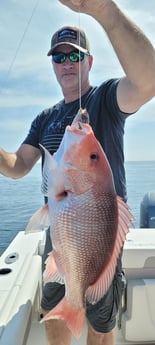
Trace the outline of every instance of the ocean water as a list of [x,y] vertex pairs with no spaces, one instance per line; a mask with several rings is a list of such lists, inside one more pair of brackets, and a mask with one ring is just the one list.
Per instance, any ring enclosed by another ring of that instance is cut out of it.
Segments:
[[[13,180],[0,175],[0,256],[18,232],[25,229],[26,224],[31,216],[37,209],[43,205],[44,199],[41,190],[41,169],[40,164],[36,164],[30,173],[22,179]],[[155,191],[155,161],[144,161],[142,162],[126,162],[125,166],[126,168],[127,189],[128,197],[128,203],[134,217],[133,227],[139,227],[140,217],[140,204],[145,194],[151,191]]]

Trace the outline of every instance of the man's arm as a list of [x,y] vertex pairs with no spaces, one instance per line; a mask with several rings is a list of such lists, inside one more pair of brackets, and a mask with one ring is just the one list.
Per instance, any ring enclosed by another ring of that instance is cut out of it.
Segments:
[[10,177],[16,179],[22,177],[28,173],[32,168],[41,155],[40,150],[30,145],[26,144],[22,144],[19,148],[15,153],[9,153],[0,148],[0,173],[4,175],[5,176]]
[[155,96],[155,50],[150,42],[144,34],[118,7],[114,1],[108,0],[58,0],[75,11],[89,14],[97,20],[105,30],[125,73],[125,77],[121,79],[118,86],[117,95],[118,103],[121,110],[128,113],[131,113],[135,111],[142,105]]

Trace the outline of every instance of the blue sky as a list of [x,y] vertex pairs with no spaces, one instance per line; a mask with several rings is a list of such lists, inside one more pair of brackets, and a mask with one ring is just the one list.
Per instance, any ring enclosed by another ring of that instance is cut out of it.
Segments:
[[[0,93],[0,146],[9,151],[16,150],[25,137],[29,129],[31,122],[39,112],[45,108],[49,107],[59,100],[62,96],[60,88],[57,83],[52,70],[50,59],[46,54],[49,49],[51,36],[57,29],[64,25],[72,25],[81,26],[86,32],[90,41],[91,51],[94,56],[94,64],[90,76],[91,84],[98,85],[105,79],[113,77],[119,77],[123,75],[123,71],[107,38],[103,30],[97,22],[89,16],[83,15],[80,16],[65,7],[56,0],[7,0],[1,1],[0,22]],[[153,99],[133,116],[127,120],[125,132],[125,156],[126,160],[155,160],[155,99]],[[128,15],[140,26],[155,46],[155,0],[120,0],[116,1],[125,12]]]

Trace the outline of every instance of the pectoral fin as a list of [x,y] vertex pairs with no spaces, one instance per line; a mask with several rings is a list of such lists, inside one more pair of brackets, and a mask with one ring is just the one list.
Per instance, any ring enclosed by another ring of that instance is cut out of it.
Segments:
[[25,234],[29,233],[42,231],[47,229],[50,225],[50,221],[48,205],[44,205],[46,206],[41,207],[30,219],[27,226],[26,225]]

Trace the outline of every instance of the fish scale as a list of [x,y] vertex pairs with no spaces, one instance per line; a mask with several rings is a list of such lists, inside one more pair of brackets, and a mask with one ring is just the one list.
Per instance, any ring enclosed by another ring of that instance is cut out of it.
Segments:
[[[109,227],[105,222],[105,218],[108,218],[109,223],[113,222],[113,215],[112,217],[112,221],[109,221],[109,211],[106,209],[110,206],[108,201],[106,208],[104,202],[103,206],[98,196],[94,199],[91,198],[91,192],[86,196],[87,193],[81,197],[77,196],[71,198],[67,204],[63,203],[64,207],[57,215],[55,213],[55,224],[52,225],[52,241],[56,252],[62,254],[61,250],[63,247],[63,253],[67,252],[66,262],[61,257],[61,267],[64,272],[66,267],[70,266],[70,275],[78,270],[81,272],[80,274],[85,276],[85,284],[86,288],[95,281],[97,277],[103,268],[103,263],[106,264],[107,258],[105,258],[104,248],[105,242],[109,252],[112,234],[108,232],[104,233],[104,227]],[[90,254],[97,250],[98,256],[98,261],[94,256],[90,255]],[[83,211],[83,207],[85,207],[84,218],[79,218]],[[77,259],[70,261],[71,256]],[[95,238],[92,242],[92,233]],[[70,211],[71,209],[74,215],[73,217]],[[96,223],[94,220],[97,213]],[[54,204],[51,208],[55,210]],[[95,232],[99,236],[94,236]],[[77,258],[76,251],[79,254]],[[85,274],[89,271],[89,275]],[[109,257],[112,256],[110,252]],[[86,200],[88,200],[88,206]],[[101,223],[101,217],[103,220]]]

